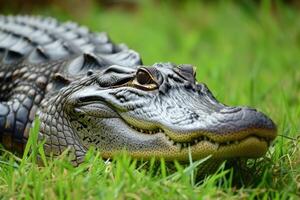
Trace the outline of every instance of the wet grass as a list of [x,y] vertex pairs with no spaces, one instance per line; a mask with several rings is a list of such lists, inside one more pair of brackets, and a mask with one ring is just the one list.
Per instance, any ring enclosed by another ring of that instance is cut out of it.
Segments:
[[78,167],[73,167],[65,154],[55,159],[40,159],[44,166],[37,165],[36,155],[43,155],[41,144],[37,144],[33,136],[29,145],[32,149],[21,159],[3,150],[0,165],[0,196],[6,199],[12,198],[43,199],[91,199],[95,198],[110,199],[231,199],[298,199],[300,194],[300,131],[299,127],[300,111],[300,11],[280,4],[275,8],[265,0],[261,5],[224,3],[189,3],[174,5],[167,4],[154,5],[144,0],[137,11],[130,13],[118,9],[114,10],[96,9],[80,17],[67,13],[55,7],[37,11],[35,13],[51,15],[62,20],[74,20],[86,25],[95,31],[106,30],[114,41],[123,42],[140,53],[146,65],[166,61],[177,63],[189,63],[197,66],[197,77],[200,82],[205,82],[219,100],[230,105],[247,105],[252,106],[268,114],[278,125],[278,136],[264,158],[233,163],[223,164],[216,173],[208,176],[202,180],[197,177],[197,172],[203,165],[199,160],[183,166],[176,162],[167,164],[163,161],[136,161],[125,155],[122,155],[110,162],[103,161],[98,152],[90,150],[84,163]]

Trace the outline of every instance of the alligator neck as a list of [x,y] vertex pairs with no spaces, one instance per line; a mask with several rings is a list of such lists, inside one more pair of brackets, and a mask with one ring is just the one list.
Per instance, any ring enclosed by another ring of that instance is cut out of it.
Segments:
[[44,143],[45,152],[50,152],[54,155],[60,155],[64,151],[68,149],[71,156],[72,160],[75,164],[79,164],[83,160],[86,150],[80,143],[70,124],[70,120],[62,108],[65,100],[58,95],[58,96],[50,99],[48,103],[47,100],[42,101],[41,107],[38,112],[38,116],[41,122],[39,136],[41,139],[45,139],[45,145]]

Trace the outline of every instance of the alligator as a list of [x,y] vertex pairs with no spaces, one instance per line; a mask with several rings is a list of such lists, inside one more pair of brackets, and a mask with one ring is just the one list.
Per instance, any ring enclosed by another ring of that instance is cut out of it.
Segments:
[[123,44],[113,43],[105,32],[91,32],[88,28],[72,22],[60,23],[54,18],[34,16],[0,16],[0,142],[6,149],[16,152],[23,152],[35,117],[40,119],[39,139],[44,140],[44,147],[46,154],[56,156],[68,149],[74,154],[74,163],[81,163],[88,149],[92,147],[100,151],[103,158],[110,158],[124,150],[133,157],[139,159],[149,159],[154,157],[187,162],[191,156],[195,160],[211,156],[217,159],[256,158],[264,155],[277,133],[275,124],[269,117],[253,108],[240,106],[233,107],[220,103],[213,95],[205,84],[197,82],[195,68],[188,64],[157,63],[152,65],[143,65],[140,55]]

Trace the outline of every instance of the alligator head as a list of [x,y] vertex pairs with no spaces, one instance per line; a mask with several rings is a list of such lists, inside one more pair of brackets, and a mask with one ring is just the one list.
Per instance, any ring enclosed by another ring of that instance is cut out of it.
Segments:
[[230,107],[218,102],[209,90],[204,84],[196,82],[193,67],[188,65],[175,66],[169,63],[159,64],[150,67],[138,66],[128,68],[114,65],[101,72],[89,72],[85,76],[63,88],[55,95],[44,102],[41,117],[43,127],[41,132],[48,132],[43,124],[48,124],[48,130],[52,130],[51,135],[63,132],[57,125],[54,131],[51,127],[51,123],[56,116],[61,118],[56,120],[64,124],[65,130],[75,136],[72,138],[78,140],[77,145],[81,145],[85,149],[94,146],[101,151],[101,155],[107,158],[125,149],[132,156],[138,158],[162,157],[169,161],[175,159],[183,161],[188,160],[190,151],[193,159],[199,159],[211,155],[216,158],[225,159],[239,157],[260,157],[266,153],[269,143],[276,137],[276,125],[264,114],[249,107]]

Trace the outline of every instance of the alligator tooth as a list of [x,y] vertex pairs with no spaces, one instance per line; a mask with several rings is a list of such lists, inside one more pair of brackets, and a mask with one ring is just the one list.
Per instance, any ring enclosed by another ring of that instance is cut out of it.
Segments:
[[141,128],[140,131],[141,133],[145,133],[144,132]]
[[226,144],[229,145],[230,143],[230,141],[227,141]]
[[238,145],[236,144],[240,143],[238,141],[234,141],[234,144]]
[[217,149],[218,149],[220,145],[221,144],[217,143],[215,144]]
[[183,143],[183,147],[187,147],[187,143]]
[[196,139],[195,138],[194,143],[198,143],[198,140]]

